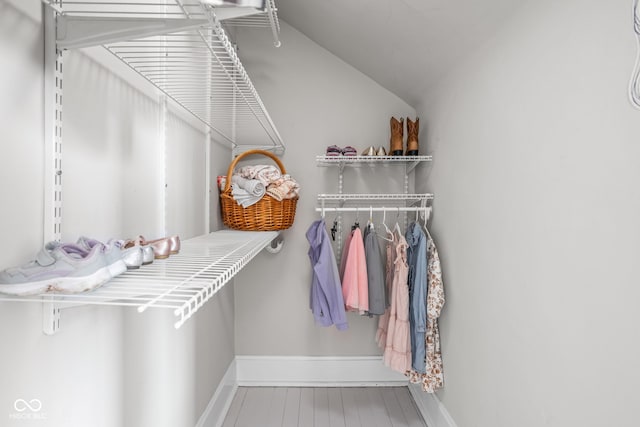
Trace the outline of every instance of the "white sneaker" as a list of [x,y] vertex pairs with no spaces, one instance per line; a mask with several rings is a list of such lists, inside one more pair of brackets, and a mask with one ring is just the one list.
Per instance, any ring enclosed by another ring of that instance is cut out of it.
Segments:
[[78,293],[88,291],[99,287],[110,280],[112,276],[104,253],[100,245],[96,245],[89,251],[76,244],[50,242],[38,253],[35,260],[23,266],[10,268],[0,272],[0,293],[19,296],[36,295],[46,293]]

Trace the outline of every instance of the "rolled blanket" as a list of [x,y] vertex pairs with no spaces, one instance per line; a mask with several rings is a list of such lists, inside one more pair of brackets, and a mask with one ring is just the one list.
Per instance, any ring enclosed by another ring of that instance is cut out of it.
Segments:
[[238,174],[243,177],[249,179],[256,179],[262,182],[266,187],[271,183],[281,177],[281,173],[277,167],[272,165],[249,165],[243,167],[239,169]]
[[279,201],[286,199],[291,199],[297,197],[299,193],[299,184],[288,175],[285,175],[271,183],[267,188],[267,193]]
[[232,175],[232,184],[236,184],[240,188],[244,190],[249,194],[257,198],[263,197],[266,191],[266,187],[260,180],[254,179],[247,179],[242,177],[238,175]]

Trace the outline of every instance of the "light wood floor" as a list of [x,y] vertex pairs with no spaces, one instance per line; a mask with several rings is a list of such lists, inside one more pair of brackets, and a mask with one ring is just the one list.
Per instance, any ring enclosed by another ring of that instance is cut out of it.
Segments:
[[223,427],[354,427],[426,427],[407,388],[403,387],[324,388],[270,387],[239,387],[225,419]]

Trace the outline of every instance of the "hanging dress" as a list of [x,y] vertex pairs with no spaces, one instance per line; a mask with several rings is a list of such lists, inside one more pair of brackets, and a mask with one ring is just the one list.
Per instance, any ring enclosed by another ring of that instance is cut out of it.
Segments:
[[409,317],[409,296],[407,284],[408,267],[407,260],[407,243],[405,238],[399,233],[394,233],[394,245],[395,252],[393,262],[393,274],[391,292],[391,302],[389,310],[389,316],[387,328],[385,348],[383,354],[383,361],[385,365],[398,372],[404,373],[411,368],[411,347]]
[[392,288],[395,254],[394,234],[390,232],[387,233],[386,257],[386,262],[385,273],[386,277],[385,282],[386,306],[384,314],[379,317],[378,326],[375,339],[378,347],[384,350],[386,346],[387,333],[390,315],[390,308],[392,296]]
[[362,234],[359,228],[355,228],[352,234],[346,258],[342,283],[342,289],[345,306],[348,311],[356,311],[363,315],[367,313],[369,309],[368,284],[367,271],[364,246]]
[[368,284],[368,296],[369,300],[368,304],[369,308],[368,312],[369,316],[376,315],[383,315],[385,311],[386,305],[385,297],[384,268],[377,235],[372,224],[367,224],[364,234],[364,243],[366,264]]
[[428,257],[428,284],[429,288],[427,302],[427,331],[425,335],[426,353],[425,359],[426,373],[419,373],[413,370],[409,374],[410,383],[421,383],[423,391],[433,393],[438,389],[442,388],[444,384],[442,357],[440,347],[440,337],[439,333],[438,320],[445,302],[445,299],[441,268],[438,252],[433,240],[429,240]]

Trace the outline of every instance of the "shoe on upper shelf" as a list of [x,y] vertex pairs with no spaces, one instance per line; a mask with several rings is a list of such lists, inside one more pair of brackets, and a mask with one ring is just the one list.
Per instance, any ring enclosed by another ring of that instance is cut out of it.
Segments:
[[354,147],[350,146],[347,146],[342,149],[342,154],[345,156],[357,156],[357,151]]
[[411,121],[408,117],[406,121],[407,133],[407,146],[406,150],[405,155],[410,156],[417,156],[419,153],[419,141],[418,137],[419,131],[419,117],[415,121]]
[[153,248],[154,254],[155,259],[164,259],[169,257],[170,255],[179,253],[181,244],[180,243],[180,239],[178,235],[151,240],[147,241],[144,237],[140,235],[137,239],[141,245],[148,245]]
[[381,146],[380,146],[377,151],[375,155],[378,156],[387,156],[387,153],[385,148]]
[[[138,250],[141,254],[142,258],[140,265],[147,265],[152,263],[155,257],[154,250],[150,245],[142,245],[140,240],[141,239],[137,238],[133,240],[129,239],[129,240],[122,241],[123,252],[127,253],[134,253]],[[123,258],[127,258],[127,255],[123,253]],[[135,266],[129,267],[129,264],[126,265],[130,268],[136,268]],[[131,260],[131,264],[135,264],[134,260]],[[132,255],[135,256],[137,259],[137,255]],[[127,263],[127,260],[124,261]]]
[[328,146],[326,150],[326,156],[331,157],[339,156],[342,155],[342,149],[339,147],[335,145],[330,145],[332,146]]
[[0,272],[0,293],[18,296],[26,296],[47,293],[79,293],[95,289],[101,286],[112,278],[103,245],[95,245],[90,251],[78,245],[70,243],[49,242],[37,255],[36,259],[22,266],[9,268]]
[[103,252],[112,278],[117,276],[125,272],[129,266],[123,256],[120,242],[116,240],[112,239],[105,243],[103,243],[98,240],[89,237],[81,236],[76,243],[81,247],[88,251],[92,250],[94,247],[98,246]]
[[371,146],[367,148],[362,152],[362,156],[372,156],[376,155],[376,151],[374,147],[372,146]]

